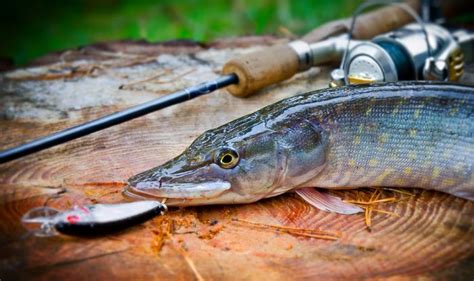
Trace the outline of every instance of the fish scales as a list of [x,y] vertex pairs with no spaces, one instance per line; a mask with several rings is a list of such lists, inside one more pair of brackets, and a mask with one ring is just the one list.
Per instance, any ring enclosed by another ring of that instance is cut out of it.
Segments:
[[387,93],[382,97],[369,97],[363,94],[358,98],[343,102],[344,110],[338,114],[333,114],[333,107],[328,105],[317,115],[328,120],[325,124],[331,131],[327,158],[328,164],[317,179],[319,187],[348,187],[371,186],[412,187],[430,188],[451,193],[466,198],[472,198],[474,183],[473,178],[474,140],[473,135],[474,129],[473,102],[472,95],[461,93],[457,96],[440,90],[435,87],[426,87],[423,93],[412,96],[400,95],[397,88],[386,89]]
[[[474,153],[474,87],[436,82],[400,82],[367,86],[353,86],[315,91],[289,98],[212,130],[206,132],[195,140],[183,154],[162,165],[131,178],[129,192],[165,198],[171,189],[178,204],[187,205],[234,203],[246,203],[273,196],[304,186],[341,189],[374,186],[411,187],[437,190],[474,201],[474,179],[473,175]],[[219,182],[226,183],[219,192],[214,191],[205,196],[203,186],[217,187]],[[189,183],[200,184],[200,194],[195,193]],[[230,165],[219,161],[225,160],[226,153],[229,161],[236,160]],[[156,181],[160,181],[160,188],[156,188]]]

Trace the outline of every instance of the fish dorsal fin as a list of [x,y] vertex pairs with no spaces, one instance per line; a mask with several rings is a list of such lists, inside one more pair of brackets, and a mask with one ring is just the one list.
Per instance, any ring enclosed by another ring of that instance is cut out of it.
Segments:
[[341,198],[331,195],[326,192],[321,192],[312,187],[306,187],[295,190],[298,195],[308,203],[314,207],[324,211],[337,213],[340,214],[355,214],[363,211],[363,209],[355,205],[343,202]]

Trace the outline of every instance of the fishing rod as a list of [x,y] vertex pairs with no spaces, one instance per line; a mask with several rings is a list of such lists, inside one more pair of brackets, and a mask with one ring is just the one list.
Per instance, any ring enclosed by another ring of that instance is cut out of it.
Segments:
[[[210,93],[225,87],[232,94],[238,97],[246,97],[270,85],[289,79],[297,73],[308,69],[313,66],[333,61],[340,58],[348,45],[347,35],[332,37],[333,35],[347,32],[350,23],[350,19],[331,22],[309,33],[300,40],[291,42],[287,44],[277,45],[230,60],[223,67],[222,74],[219,78],[170,94],[125,110],[108,115],[86,123],[78,125],[0,152],[0,164],[76,139],[164,108],[173,105]],[[413,19],[396,5],[382,8],[360,16],[358,21],[352,29],[352,37],[356,39],[361,38],[371,38],[376,35],[404,25]],[[393,18],[393,14],[397,15],[394,20],[387,23],[386,16]]]
[[233,73],[228,75],[224,75],[214,80],[173,93],[127,109],[60,131],[52,134],[0,152],[0,163],[4,163],[63,143],[111,127],[169,106],[183,102],[214,91],[227,86],[238,83],[238,77]]

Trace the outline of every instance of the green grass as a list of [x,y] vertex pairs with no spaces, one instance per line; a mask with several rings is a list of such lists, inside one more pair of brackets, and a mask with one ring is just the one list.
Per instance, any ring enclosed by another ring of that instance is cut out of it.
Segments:
[[4,2],[0,11],[1,22],[0,29],[1,40],[0,45],[0,57],[13,57],[15,63],[20,65],[49,52],[67,49],[96,42],[123,39],[145,39],[151,42],[163,41],[175,39],[192,39],[198,41],[208,41],[216,38],[257,34],[275,34],[279,27],[284,27],[296,34],[303,34],[321,24],[334,19],[348,16],[361,1],[339,0],[326,1],[304,0],[285,0],[269,1],[243,0],[227,1],[209,0],[205,1],[191,0],[180,1],[174,0],[151,1],[147,0],[39,0],[33,1],[17,0]]

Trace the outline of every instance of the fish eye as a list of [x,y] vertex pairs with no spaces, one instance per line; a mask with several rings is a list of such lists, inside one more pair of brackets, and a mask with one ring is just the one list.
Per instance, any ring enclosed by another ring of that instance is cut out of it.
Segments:
[[234,167],[238,164],[239,160],[239,156],[235,150],[228,148],[226,148],[220,152],[217,158],[217,164],[221,167],[225,169],[229,169]]

